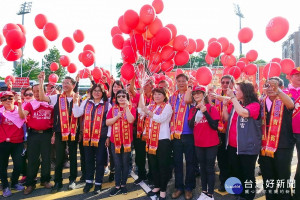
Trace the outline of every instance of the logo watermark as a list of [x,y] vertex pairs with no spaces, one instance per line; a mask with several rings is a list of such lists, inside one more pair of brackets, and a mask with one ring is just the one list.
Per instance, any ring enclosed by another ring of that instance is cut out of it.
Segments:
[[241,182],[238,178],[234,177],[231,177],[227,179],[225,183],[225,188],[228,193],[233,194],[241,194],[243,190],[243,187]]

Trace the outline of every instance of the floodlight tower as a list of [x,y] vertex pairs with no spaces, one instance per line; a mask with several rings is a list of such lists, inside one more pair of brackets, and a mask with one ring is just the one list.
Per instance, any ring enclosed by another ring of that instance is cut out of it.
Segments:
[[[238,4],[234,4],[234,10],[235,14],[239,17],[239,28],[241,31],[241,18],[244,18],[244,16],[241,11],[240,6]],[[240,41],[240,55],[242,55],[242,44]]]
[[[29,13],[31,12],[32,2],[23,2],[25,3],[21,4],[19,12],[18,11],[17,15],[22,15],[22,25],[24,25],[24,15]],[[22,49],[22,55],[20,59],[21,68],[21,72],[20,76],[22,77],[22,67],[23,53],[25,45]]]

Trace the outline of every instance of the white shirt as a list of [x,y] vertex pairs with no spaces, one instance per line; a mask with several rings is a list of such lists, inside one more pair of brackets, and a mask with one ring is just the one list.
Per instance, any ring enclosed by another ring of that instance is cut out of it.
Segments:
[[[170,128],[169,124],[172,116],[173,111],[171,106],[168,102],[160,115],[153,114],[153,118],[150,118],[150,130],[151,132],[152,122],[154,121],[158,123],[160,123],[160,127],[159,140],[168,139],[170,139]],[[145,113],[139,108],[138,107],[138,111],[142,118],[143,117],[145,116]],[[153,113],[160,107],[158,106],[154,109]],[[147,133],[146,132],[144,129],[143,135]]]
[[[49,104],[54,106],[57,102],[57,98],[58,94],[53,95],[49,96],[50,101]],[[73,97],[67,97],[67,101],[70,103],[72,101]]]

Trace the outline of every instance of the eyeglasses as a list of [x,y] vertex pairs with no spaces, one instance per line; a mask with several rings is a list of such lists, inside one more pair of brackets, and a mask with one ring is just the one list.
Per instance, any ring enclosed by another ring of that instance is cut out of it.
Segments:
[[229,81],[222,81],[221,83],[222,85],[227,84],[227,85],[231,82]]
[[118,95],[117,98],[126,98],[126,95]]
[[9,101],[13,100],[13,97],[7,97],[5,98],[1,98],[1,102],[6,102],[4,101],[11,100]]
[[269,83],[265,83],[263,86],[264,89],[266,89],[270,87],[270,84]]
[[24,94],[25,97],[29,96],[32,97],[33,95],[33,93],[28,93]]

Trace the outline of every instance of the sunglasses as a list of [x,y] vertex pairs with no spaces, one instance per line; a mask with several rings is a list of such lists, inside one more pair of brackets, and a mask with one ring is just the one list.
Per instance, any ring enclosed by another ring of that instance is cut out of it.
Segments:
[[24,94],[25,97],[29,96],[32,97],[33,95],[33,93],[28,93]]
[[1,98],[1,102],[6,102],[4,101],[11,100],[9,101],[13,100],[13,97],[7,97],[5,98]]
[[117,98],[126,98],[126,95],[118,95]]
[[222,81],[221,83],[222,85],[227,84],[227,85],[231,82],[229,81]]

